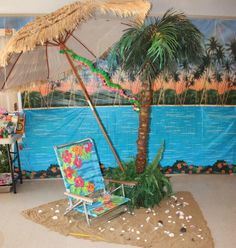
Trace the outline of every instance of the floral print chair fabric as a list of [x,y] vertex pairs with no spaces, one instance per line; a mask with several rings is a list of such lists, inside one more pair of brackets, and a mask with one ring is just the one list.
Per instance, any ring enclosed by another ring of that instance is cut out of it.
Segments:
[[[95,145],[92,139],[87,139],[80,141],[54,147],[66,189],[66,193],[65,194],[69,196],[69,207],[64,214],[66,214],[72,210],[76,210],[82,213],[85,213],[88,224],[90,223],[89,216],[93,217],[97,217],[123,204],[127,203],[129,199],[122,196],[113,195],[106,191],[103,177],[100,168]],[[77,200],[76,204],[73,200]]]
[[[12,178],[11,173],[0,173],[0,186],[4,186],[12,184]],[[15,177],[17,177],[17,175],[15,172]]]

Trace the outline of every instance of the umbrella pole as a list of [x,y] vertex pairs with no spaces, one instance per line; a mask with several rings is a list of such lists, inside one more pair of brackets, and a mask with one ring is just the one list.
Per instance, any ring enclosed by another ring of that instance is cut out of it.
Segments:
[[105,129],[97,112],[92,102],[85,86],[82,80],[75,67],[71,58],[67,52],[65,50],[65,54],[68,61],[82,89],[82,91],[87,101],[92,112],[95,117],[100,128],[108,144],[122,172],[124,172],[124,170],[122,164],[118,155],[114,148],[114,147],[109,138]]

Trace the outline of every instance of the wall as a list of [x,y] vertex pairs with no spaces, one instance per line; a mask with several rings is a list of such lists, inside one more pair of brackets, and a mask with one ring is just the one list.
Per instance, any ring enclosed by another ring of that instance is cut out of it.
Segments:
[[[151,0],[153,8],[151,14],[162,14],[168,9],[172,7],[179,10],[183,11],[188,15],[197,16],[201,15],[208,16],[221,16],[236,17],[236,0],[221,0],[217,1],[213,0],[200,0],[196,1],[182,0]],[[45,14],[53,11],[61,7],[66,4],[74,2],[76,0],[44,0],[36,1],[26,0],[22,0],[20,5],[18,0],[9,0],[3,2],[5,3],[0,5],[0,14],[16,14],[14,13],[23,14],[41,13]]]
[[236,1],[234,0],[218,0],[220,1],[212,0],[200,0],[196,1],[182,0],[152,0],[153,6],[152,12],[151,13],[155,15],[158,14],[163,14],[167,9],[172,8],[183,11],[185,13],[190,16],[201,17],[199,16],[210,17],[236,17]]

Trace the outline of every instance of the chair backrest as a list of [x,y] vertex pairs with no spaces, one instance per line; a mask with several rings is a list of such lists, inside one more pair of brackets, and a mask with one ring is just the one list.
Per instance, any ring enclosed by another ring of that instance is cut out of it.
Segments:
[[104,180],[100,169],[99,162],[95,145],[92,139],[88,139],[90,138],[84,140],[67,144],[56,146],[54,148],[61,171],[64,182],[67,192],[79,195],[85,196],[97,191],[105,189]]

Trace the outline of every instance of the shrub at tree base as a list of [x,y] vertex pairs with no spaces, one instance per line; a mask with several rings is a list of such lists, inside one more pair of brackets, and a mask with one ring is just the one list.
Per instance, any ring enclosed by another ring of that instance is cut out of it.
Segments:
[[5,173],[10,171],[9,165],[8,162],[7,151],[5,147],[6,146],[0,145],[0,173]]
[[125,192],[127,197],[131,199],[131,207],[137,207],[135,208],[143,207],[147,208],[152,207],[159,204],[162,199],[171,195],[172,193],[172,188],[171,184],[169,180],[166,176],[162,174],[159,167],[159,163],[162,157],[164,149],[164,145],[162,145],[158,152],[157,156],[151,164],[145,168],[145,171],[141,174],[137,174],[136,171],[135,161],[131,161],[124,164],[124,173],[118,168],[109,168],[106,172],[106,177],[119,180],[130,181],[136,181],[137,185],[132,188],[125,188]]

